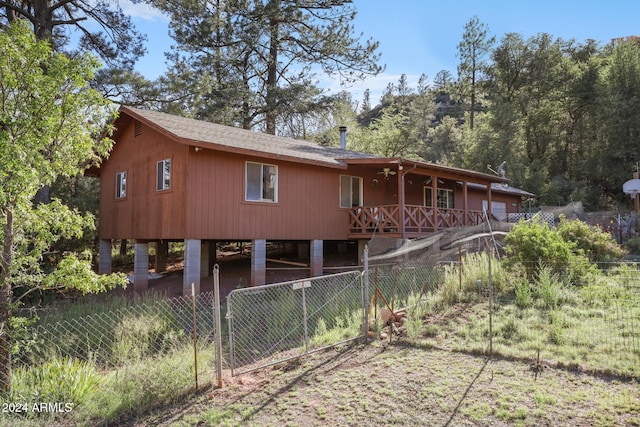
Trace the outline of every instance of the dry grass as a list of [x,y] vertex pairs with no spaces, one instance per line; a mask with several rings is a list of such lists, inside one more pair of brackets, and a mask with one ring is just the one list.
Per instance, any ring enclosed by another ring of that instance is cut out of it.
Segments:
[[308,358],[295,365],[287,365],[229,379],[224,388],[210,391],[178,406],[168,407],[158,413],[137,421],[137,426],[185,426],[200,425],[223,426],[264,426],[269,425],[304,426],[349,425],[357,426],[474,425],[551,425],[555,426],[640,425],[640,387],[638,383],[544,366],[541,372],[532,370],[530,363],[487,358],[431,348],[420,344],[400,341],[384,347],[380,342],[331,350]]

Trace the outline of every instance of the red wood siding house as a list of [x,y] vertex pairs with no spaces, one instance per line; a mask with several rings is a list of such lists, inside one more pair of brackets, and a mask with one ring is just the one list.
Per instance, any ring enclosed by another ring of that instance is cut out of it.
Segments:
[[322,274],[322,250],[324,241],[358,240],[361,246],[375,233],[399,239],[420,237],[442,228],[474,225],[485,220],[483,208],[492,213],[492,204],[507,212],[518,212],[522,197],[534,195],[506,186],[507,179],[494,175],[399,158],[387,158],[214,124],[152,111],[122,107],[113,138],[116,143],[110,156],[96,171],[101,183],[99,236],[100,240],[100,271],[111,271],[111,241],[119,239],[132,239],[136,241],[135,288],[147,286],[148,244],[156,242],[159,255],[167,241],[185,241],[184,289],[209,272],[209,243],[219,241],[252,241],[252,284],[264,284],[265,250],[267,241],[300,241],[309,246],[311,275]]

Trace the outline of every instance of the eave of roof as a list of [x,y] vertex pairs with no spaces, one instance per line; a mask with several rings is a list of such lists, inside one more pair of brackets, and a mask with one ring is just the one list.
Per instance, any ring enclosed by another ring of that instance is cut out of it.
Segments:
[[433,172],[439,176],[452,178],[459,177],[463,177],[485,183],[489,182],[496,183],[507,183],[511,181],[507,178],[491,174],[478,172],[465,169],[441,165],[436,163],[419,161],[400,158],[380,158],[373,159],[340,159],[349,165],[357,165],[376,164],[381,165],[396,164],[407,170],[407,168],[415,168],[414,173],[421,173],[426,175]]
[[[539,197],[535,194],[518,188],[503,184],[499,183],[492,183],[491,188],[492,192],[496,192],[501,193],[517,195],[521,197],[531,198],[535,198]],[[468,187],[477,189],[482,190],[486,190],[486,185],[479,184],[473,183],[468,183]]]

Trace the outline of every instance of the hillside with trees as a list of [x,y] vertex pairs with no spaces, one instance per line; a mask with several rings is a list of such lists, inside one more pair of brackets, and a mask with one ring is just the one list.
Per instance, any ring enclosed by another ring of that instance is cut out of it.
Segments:
[[[511,33],[505,35],[486,52],[486,58],[472,58],[460,53],[461,63],[457,80],[446,70],[440,71],[431,84],[424,75],[416,88],[407,87],[405,76],[387,88],[379,104],[371,107],[366,99],[359,105],[353,102],[353,119],[349,122],[351,147],[384,155],[396,155],[481,171],[506,161],[507,173],[513,185],[537,193],[541,205],[563,205],[573,201],[582,201],[587,210],[631,208],[632,202],[622,191],[622,184],[631,178],[640,157],[640,137],[638,115],[640,111],[640,42],[633,38],[606,44],[590,40],[582,42],[554,38],[551,34],[541,34],[525,39],[521,34]],[[468,49],[469,43],[478,43],[484,50],[491,38],[468,40],[459,49]],[[469,24],[483,25],[472,19]],[[475,73],[460,70],[476,69]]]

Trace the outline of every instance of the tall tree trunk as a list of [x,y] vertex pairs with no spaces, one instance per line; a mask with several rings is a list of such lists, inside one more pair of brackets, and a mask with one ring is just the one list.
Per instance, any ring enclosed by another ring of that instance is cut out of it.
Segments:
[[125,257],[127,254],[127,248],[128,250],[127,242],[128,244],[127,239],[121,239],[119,250],[119,254],[123,257]]
[[476,105],[476,69],[475,52],[472,61],[471,86],[471,95],[470,118],[470,129],[473,130],[474,128],[475,111]]
[[266,96],[266,133],[275,135],[276,131],[277,103],[276,91],[277,77],[278,42],[278,37],[279,21],[277,17],[273,17],[270,21],[270,41],[269,60],[267,73]]
[[[34,26],[34,32],[38,40],[46,40],[53,46],[53,12],[50,8],[50,0],[35,0],[34,5],[34,16],[31,20]],[[39,203],[46,204],[51,203],[51,188],[48,184],[38,189],[38,190],[34,198],[34,203],[39,204]],[[47,72],[47,68],[43,67],[43,71]]]
[[6,222],[4,228],[4,239],[2,249],[0,277],[0,390],[8,392],[11,388],[11,371],[12,365],[11,342],[11,334],[9,320],[11,316],[12,290],[9,279],[13,255],[13,213],[10,211],[6,211]]
[[34,30],[37,40],[47,40],[51,42],[53,34],[53,12],[50,8],[50,0],[36,0],[34,3],[34,17],[32,21],[34,25]]

